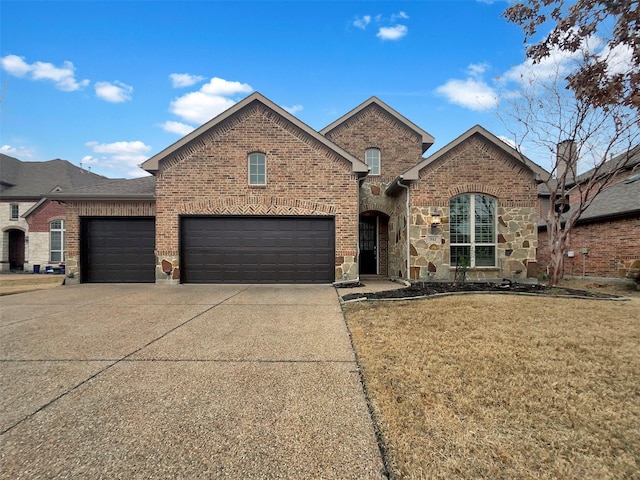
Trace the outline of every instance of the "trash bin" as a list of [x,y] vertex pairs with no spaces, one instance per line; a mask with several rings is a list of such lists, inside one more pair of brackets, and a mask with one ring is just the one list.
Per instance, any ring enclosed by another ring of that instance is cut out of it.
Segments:
[[59,267],[59,273],[61,274],[65,274],[65,266],[64,264],[60,264]]
[[40,273],[40,265],[33,265],[33,273],[36,274]]

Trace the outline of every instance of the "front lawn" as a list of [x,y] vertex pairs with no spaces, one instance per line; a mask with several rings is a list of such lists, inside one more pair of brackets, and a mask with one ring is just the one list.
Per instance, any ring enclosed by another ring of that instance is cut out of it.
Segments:
[[492,479],[640,479],[640,299],[620,302],[484,294],[409,301],[352,303],[343,306],[384,448],[391,478]]

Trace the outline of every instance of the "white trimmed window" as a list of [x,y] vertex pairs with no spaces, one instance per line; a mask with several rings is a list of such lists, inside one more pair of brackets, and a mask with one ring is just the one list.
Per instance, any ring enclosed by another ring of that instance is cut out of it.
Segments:
[[450,200],[450,263],[452,267],[459,265],[465,265],[471,268],[480,267],[496,267],[496,198],[481,194],[466,194],[455,197]]
[[65,233],[65,220],[55,220],[50,223],[50,262],[64,262]]
[[248,161],[249,181],[249,185],[266,185],[266,155],[261,153],[253,153],[249,155]]
[[10,204],[10,219],[13,220],[18,220],[19,218],[19,205],[17,204]]
[[368,148],[365,153],[365,162],[370,168],[370,175],[380,175],[380,150],[376,148]]

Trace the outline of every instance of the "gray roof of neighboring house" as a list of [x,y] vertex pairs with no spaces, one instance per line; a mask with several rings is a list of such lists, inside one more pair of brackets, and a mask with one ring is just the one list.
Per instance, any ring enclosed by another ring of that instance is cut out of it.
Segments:
[[58,200],[107,200],[111,199],[118,200],[151,200],[155,199],[155,188],[156,178],[150,175],[148,176],[131,179],[109,179],[103,180],[100,184],[52,193],[46,197]]
[[258,92],[255,92],[250,95],[179,140],[162,151],[158,153],[144,162],[141,167],[147,171],[154,174],[158,171],[160,161],[168,157],[181,149],[214,127],[223,122],[254,102],[258,102],[270,109],[283,118],[331,150],[351,164],[352,172],[363,175],[368,173],[369,167],[363,162],[345,150],[338,146],[282,108]]
[[435,141],[433,136],[412,122],[376,97],[372,96],[367,100],[356,107],[335,121],[320,130],[321,135],[325,135],[349,119],[373,104],[374,104],[381,108],[393,117],[405,125],[410,129],[416,132],[422,139],[422,153],[424,153]]
[[579,221],[583,222],[598,219],[604,219],[607,217],[640,213],[640,173],[636,173],[631,175],[625,180],[603,189],[593,200],[591,204],[584,212]]
[[[599,169],[598,176],[603,175],[608,175],[611,171],[616,169],[625,170],[637,170],[640,166],[640,144],[632,148],[627,152],[618,155],[603,163]],[[594,169],[591,169],[577,176],[572,184],[578,184],[590,179],[593,174]]]
[[40,162],[25,162],[0,153],[0,199],[37,199],[49,193],[57,187],[63,190],[93,185],[105,181],[106,177],[95,174],[76,166],[65,160],[58,159]]
[[[632,173],[624,180],[605,188],[595,197],[590,205],[583,213],[577,223],[587,223],[629,216],[640,215],[640,172]],[[574,212],[576,207],[574,205],[562,218],[567,218]],[[538,223],[539,227],[547,228],[543,218]]]

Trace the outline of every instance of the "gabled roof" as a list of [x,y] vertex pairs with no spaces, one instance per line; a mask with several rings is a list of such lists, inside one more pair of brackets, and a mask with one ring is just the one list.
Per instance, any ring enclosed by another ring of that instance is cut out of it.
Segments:
[[[618,155],[603,163],[599,169],[598,175],[606,176],[613,170],[620,169],[621,171],[632,170],[640,168],[640,144],[632,148],[627,152]],[[576,177],[572,185],[578,184],[589,180],[593,174],[594,169],[590,169]]]
[[159,162],[166,158],[208,131],[245,108],[254,102],[258,102],[270,109],[331,150],[347,161],[352,164],[352,172],[357,173],[364,174],[368,173],[369,168],[366,164],[355,157],[323,136],[288,112],[268,99],[258,92],[255,92],[223,112],[173,144],[144,162],[141,167],[151,173],[157,172],[159,168]]
[[528,158],[500,139],[480,125],[476,125],[436,152],[404,173],[401,177],[404,181],[419,180],[419,172],[428,165],[436,161],[450,151],[474,135],[480,135],[490,142],[496,147],[521,162],[535,174],[540,178],[548,178],[550,174],[544,169]]
[[92,185],[102,182],[107,178],[100,175],[95,174],[76,166],[65,160],[59,159],[41,162],[24,162],[12,157],[0,154],[0,199],[37,199],[57,188],[63,190]]
[[101,183],[96,185],[51,193],[47,198],[58,200],[155,200],[155,189],[156,177],[148,175],[149,176],[131,179],[106,179]]
[[422,154],[435,142],[434,137],[399,113],[376,97],[372,96],[367,100],[321,130],[320,131],[321,135],[325,135],[343,123],[367,108],[371,105],[375,104],[396,119],[418,134],[422,139]]

